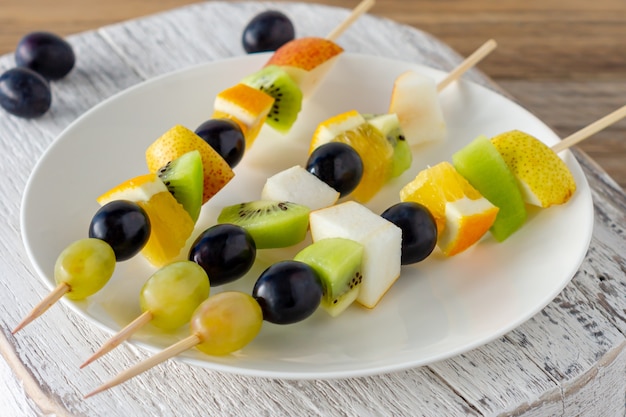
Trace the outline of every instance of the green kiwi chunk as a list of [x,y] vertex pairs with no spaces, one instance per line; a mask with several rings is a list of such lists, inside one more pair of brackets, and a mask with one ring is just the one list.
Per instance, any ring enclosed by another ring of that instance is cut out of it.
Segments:
[[368,123],[381,133],[393,147],[394,151],[392,162],[392,168],[391,177],[394,178],[399,176],[404,172],[409,169],[412,163],[412,153],[409,145],[406,140],[398,118],[394,112],[389,114],[373,115],[369,114],[364,116]]
[[452,161],[455,168],[461,175],[489,201],[499,209],[496,219],[490,230],[491,234],[499,241],[503,241],[522,226],[525,222],[527,215],[526,207],[516,179],[497,149],[486,136],[479,136],[452,156]]
[[202,204],[203,191],[204,185],[204,177],[202,159],[199,151],[195,150],[184,154],[168,163],[158,170],[157,174],[164,183],[170,192],[189,214],[193,221],[196,222],[199,216]]
[[308,229],[308,217],[310,209],[303,205],[282,201],[257,200],[234,205],[223,208],[217,219],[218,223],[229,223],[239,225],[248,231],[255,242],[257,249],[280,248],[291,246],[301,242],[306,236]]
[[322,308],[334,318],[340,314],[354,302],[358,295],[362,281],[362,261],[364,249],[360,243],[349,239],[341,238],[327,238],[316,241],[299,252],[294,259],[308,264],[317,272],[321,279],[323,288]]
[[262,91],[273,97],[275,100],[265,122],[280,133],[287,133],[295,122],[301,109],[303,96],[299,87],[293,79],[281,67],[274,65],[269,65],[243,79],[242,83]]

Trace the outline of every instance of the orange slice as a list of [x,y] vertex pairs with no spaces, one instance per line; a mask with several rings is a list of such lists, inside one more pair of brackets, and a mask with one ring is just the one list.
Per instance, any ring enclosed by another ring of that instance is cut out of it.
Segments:
[[361,157],[363,164],[363,175],[360,183],[351,194],[354,199],[362,203],[369,201],[383,186],[391,175],[394,148],[381,133],[366,122],[364,118],[356,111],[352,110],[335,116],[319,124],[312,138],[309,151],[310,153],[319,146],[332,141],[342,142],[352,146]]
[[221,92],[216,96],[214,104],[214,112],[213,117],[226,117],[233,120],[241,126],[246,142],[246,147],[249,148],[257,137],[274,103],[273,97],[257,89],[242,83],[240,83]]
[[180,125],[176,125],[165,133],[148,147],[146,151],[146,160],[149,171],[155,173],[169,162],[191,151],[196,150],[200,152],[203,166],[204,176],[203,205],[205,203],[220,190],[234,177],[234,173],[226,161],[206,142],[200,137],[190,130]]
[[460,175],[450,163],[444,162],[419,172],[414,180],[405,185],[400,192],[400,201],[414,201],[427,207],[433,215],[437,224],[438,232],[438,245],[444,254],[451,256],[464,251],[477,242],[489,229],[494,222],[499,209],[492,204],[486,199]]
[[128,180],[114,187],[97,198],[98,203],[102,205],[115,200],[127,200],[135,202],[141,206],[147,213],[151,224],[151,233],[147,243],[142,250],[142,253],[148,261],[158,268],[178,258],[182,250],[192,233],[194,226],[194,222],[188,213],[183,207],[171,194],[165,185],[156,174],[146,174]]

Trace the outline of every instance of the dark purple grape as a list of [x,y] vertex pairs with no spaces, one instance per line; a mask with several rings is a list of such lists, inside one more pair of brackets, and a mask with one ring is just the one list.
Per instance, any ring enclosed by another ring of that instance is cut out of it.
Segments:
[[245,138],[239,125],[233,121],[228,119],[210,119],[199,126],[194,132],[207,142],[217,153],[221,155],[231,168],[234,168],[241,160],[245,151]]
[[278,11],[266,11],[257,15],[248,23],[243,32],[242,39],[243,48],[248,53],[274,51],[286,43],[295,38],[295,30],[292,22],[286,15]]
[[52,98],[50,87],[46,79],[37,73],[27,68],[18,67],[10,69],[0,75],[0,106],[9,113],[19,117],[28,118],[34,118],[44,115],[49,109],[51,104]]
[[340,193],[341,198],[351,193],[358,185],[361,180],[363,173],[363,165],[361,157],[350,145],[339,142],[330,142],[316,148],[310,155],[307,162],[306,169],[311,173]]
[[102,206],[93,217],[89,227],[89,237],[100,239],[108,243],[113,249],[117,261],[123,261],[131,258],[139,252],[146,244],[150,235],[151,227],[147,213],[137,204],[130,201],[120,200],[116,200]]
[[250,234],[246,230],[239,226],[231,224],[219,224],[211,227],[198,236],[191,248],[188,259],[200,265],[207,273],[211,286],[218,286],[235,280],[247,273],[254,263],[256,255],[256,245]]
[[15,53],[15,59],[18,66],[30,68],[49,80],[56,80],[62,78],[70,72],[74,66],[75,62],[75,56],[72,48],[70,44],[60,37],[54,34],[46,32],[34,32],[28,34],[21,39],[18,44]]
[[428,209],[422,205],[414,202],[401,202],[390,207],[381,214],[382,217],[399,227],[402,231],[402,239],[401,262],[404,265],[415,263],[423,260],[431,254],[435,247],[437,242],[437,228],[434,218]]
[[301,262],[289,260],[276,263],[265,270],[258,279],[253,288],[252,295],[262,308],[264,320],[277,324],[289,324],[301,321],[310,316],[319,306],[322,296],[322,285],[319,276],[309,265]]

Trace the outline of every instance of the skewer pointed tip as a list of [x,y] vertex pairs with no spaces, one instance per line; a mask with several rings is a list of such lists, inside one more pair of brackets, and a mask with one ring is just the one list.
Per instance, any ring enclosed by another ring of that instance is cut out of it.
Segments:
[[192,334],[164,350],[120,373],[112,379],[84,396],[85,399],[100,393],[118,385],[146,371],[162,362],[196,346],[201,342],[199,336]]
[[81,369],[103,356],[129,338],[137,331],[152,320],[153,316],[150,311],[145,311],[102,345],[99,349],[80,366]]
[[46,311],[64,295],[71,290],[70,289],[69,285],[65,283],[60,283],[56,288],[40,301],[22,321],[10,332],[14,335],[33,321],[40,316]]

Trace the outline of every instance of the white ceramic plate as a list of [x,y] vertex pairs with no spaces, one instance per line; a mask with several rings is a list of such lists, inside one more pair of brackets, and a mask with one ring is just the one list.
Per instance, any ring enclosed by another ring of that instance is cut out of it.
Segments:
[[[592,229],[593,211],[590,191],[581,169],[569,152],[562,154],[575,176],[579,188],[567,205],[532,212],[526,225],[502,244],[488,236],[465,253],[449,259],[436,253],[420,264],[403,267],[401,277],[374,311],[354,306],[334,320],[321,311],[299,324],[281,326],[265,323],[260,335],[240,352],[226,357],[208,357],[192,349],[178,358],[193,364],[220,371],[260,376],[287,378],[336,378],[369,375],[428,364],[478,347],[512,330],[546,306],[572,278],[587,251]],[[264,54],[211,63],[164,76],[136,86],[96,106],[63,132],[40,160],[29,181],[22,205],[22,226],[24,242],[37,272],[49,287],[53,288],[53,265],[58,254],[68,243],[86,236],[91,217],[98,208],[95,197],[130,177],[145,173],[144,148],[176,123],[194,129],[211,115],[214,96],[262,66],[268,56]],[[443,73],[414,64],[363,55],[344,54],[314,96],[305,102],[299,121],[288,136],[280,136],[267,127],[236,170],[236,178],[202,209],[198,232],[212,224],[222,206],[259,198],[265,177],[296,164],[305,164],[307,145],[316,124],[328,117],[353,108],[364,113],[386,112],[394,78],[409,68],[441,80]],[[539,120],[509,100],[475,84],[460,82],[448,87],[440,96],[449,131],[446,142],[425,145],[415,149],[412,169],[386,187],[368,206],[378,214],[399,200],[398,190],[424,167],[445,160],[479,134],[491,136],[512,129],[521,129],[553,145],[559,138]],[[142,257],[120,263],[113,278],[104,289],[84,302],[63,301],[82,317],[108,331],[115,332],[139,314],[138,292],[153,270]],[[292,257],[296,249],[260,251],[254,269],[239,282],[216,288],[214,292],[235,288],[250,292],[258,274],[274,261]],[[131,342],[155,352],[188,334],[187,328],[171,336],[149,326],[132,338]]]

